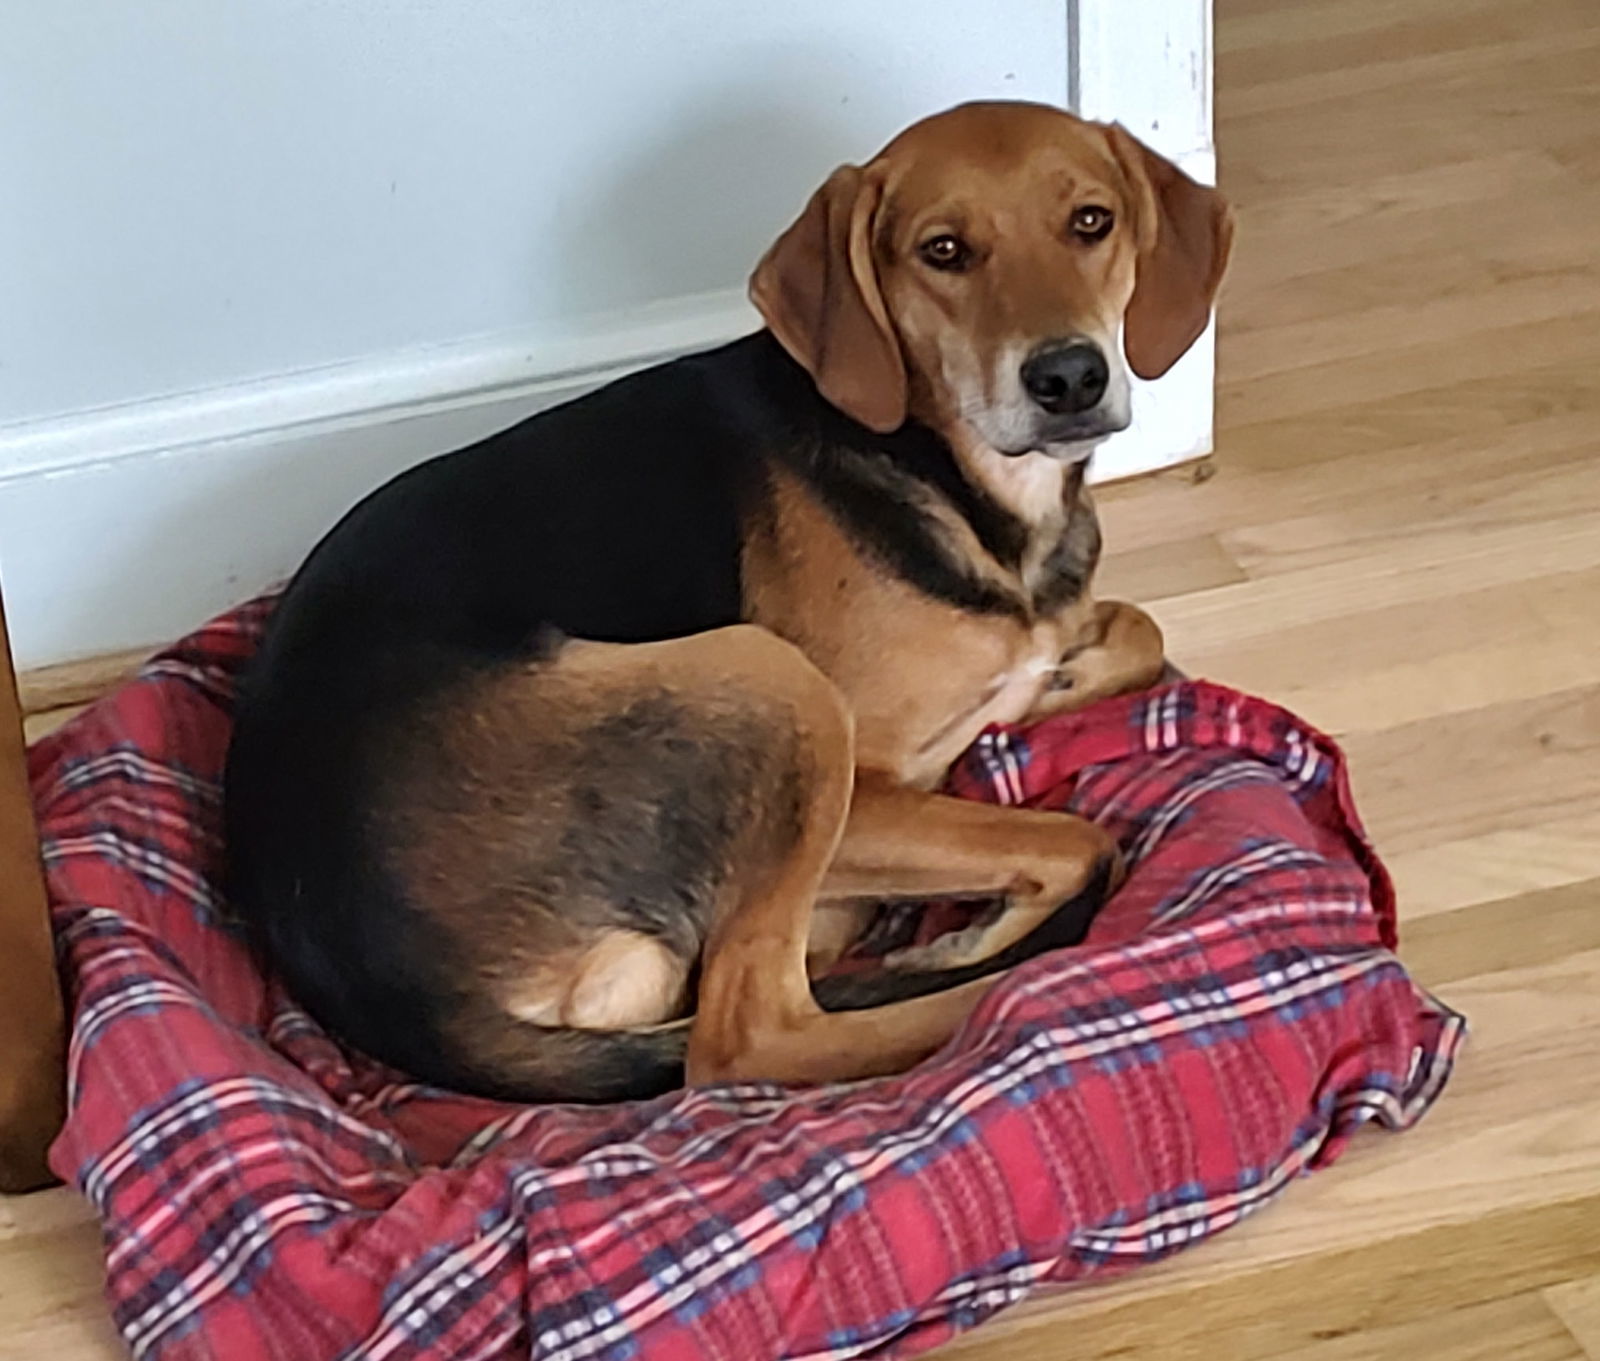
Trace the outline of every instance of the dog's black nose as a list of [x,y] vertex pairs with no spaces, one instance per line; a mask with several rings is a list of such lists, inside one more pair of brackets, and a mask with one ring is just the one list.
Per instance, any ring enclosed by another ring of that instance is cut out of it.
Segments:
[[1090,410],[1102,399],[1109,383],[1109,366],[1100,349],[1091,343],[1080,341],[1046,347],[1035,351],[1021,366],[1021,380],[1030,397],[1044,410],[1052,414],[1075,414]]

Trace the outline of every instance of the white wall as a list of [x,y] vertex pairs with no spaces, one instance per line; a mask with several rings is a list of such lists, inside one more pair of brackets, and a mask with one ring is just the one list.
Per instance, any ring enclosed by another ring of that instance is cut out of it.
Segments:
[[[731,0],[309,0],[222,6],[211,0],[77,0],[11,7],[0,39],[0,563],[20,665],[159,641],[284,573],[353,498],[408,462],[474,437],[628,367],[750,328],[742,283],[751,263],[833,164],[866,156],[907,121],[964,98],[1000,96],[1079,101],[1095,115],[1117,114],[1101,52],[1125,67],[1130,126],[1203,170],[1209,151],[1209,105],[1194,84],[1152,95],[1183,131],[1140,128],[1141,54],[1205,14],[1204,0],[1120,0],[1140,21],[1106,23],[1118,1],[807,0],[787,5]],[[1146,429],[1111,460],[1133,468],[1198,451],[1209,432],[1209,357],[1203,354],[1140,408]]]

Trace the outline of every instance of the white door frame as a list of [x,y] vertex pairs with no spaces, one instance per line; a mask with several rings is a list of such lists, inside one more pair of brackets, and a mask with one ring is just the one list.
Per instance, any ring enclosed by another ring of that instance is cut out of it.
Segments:
[[[1212,0],[1069,0],[1069,106],[1088,119],[1117,122],[1201,182],[1215,184],[1216,162],[1213,134]],[[1100,481],[1146,473],[1203,456],[1211,451],[1214,417],[1215,341],[1212,326],[1173,370],[1156,383],[1135,382],[1133,427],[1109,441],[1096,456],[1094,475]]]

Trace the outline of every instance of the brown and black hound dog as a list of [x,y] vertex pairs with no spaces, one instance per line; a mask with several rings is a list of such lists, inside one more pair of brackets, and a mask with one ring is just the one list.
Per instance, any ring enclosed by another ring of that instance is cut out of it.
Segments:
[[[768,327],[728,346],[647,370],[401,475],[357,506],[316,548],[286,591],[240,698],[225,782],[231,901],[296,997],[337,1035],[420,1078],[457,1089],[520,1099],[597,1101],[653,1094],[687,1080],[841,1081],[903,1070],[944,1043],[1003,967],[1080,938],[1120,872],[1109,836],[1080,818],[959,801],[932,791],[981,729],[1150,684],[1164,665],[1158,628],[1134,607],[1093,602],[1088,587],[1101,545],[1082,474],[1095,443],[1129,423],[1129,368],[1148,379],[1166,371],[1205,329],[1232,235],[1226,204],[1125,133],[1034,104],[967,104],[909,128],[865,166],[838,169],[759,264],[750,291]],[[998,896],[1004,904],[968,932],[891,958],[881,974],[812,980],[860,928],[859,904],[892,896]]]

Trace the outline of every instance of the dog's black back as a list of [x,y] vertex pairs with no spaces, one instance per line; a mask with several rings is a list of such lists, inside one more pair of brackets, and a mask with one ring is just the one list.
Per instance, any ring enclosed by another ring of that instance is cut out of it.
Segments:
[[635,375],[402,474],[355,507],[311,554],[283,594],[241,691],[225,778],[230,900],[300,1000],[333,1030],[424,1075],[436,1069],[430,1053],[407,1053],[407,1037],[428,1032],[417,998],[441,995],[453,980],[448,943],[385,879],[366,817],[383,774],[385,735],[468,671],[539,655],[556,634],[607,641],[643,641],[684,635],[739,621],[738,516],[761,469],[755,450],[772,436],[760,373],[793,387],[771,347],[759,337]]
[[[971,580],[906,497],[885,494],[886,480],[912,483],[951,504],[1002,555],[1012,530],[1002,513],[962,479],[945,444],[913,422],[891,436],[874,435],[830,406],[766,331],[730,345],[642,372],[402,474],[355,507],[311,554],[282,597],[241,691],[225,777],[230,902],[300,1002],[335,1033],[420,1077],[473,1090],[485,1085],[440,1054],[432,1009],[460,1005],[463,970],[447,933],[409,902],[392,877],[372,818],[395,738],[468,676],[546,655],[565,638],[642,643],[684,636],[743,621],[739,547],[749,516],[760,514],[774,463],[799,476],[884,567],[960,610],[1025,609]],[[681,1040],[661,1052],[660,1071],[596,1073],[582,1093],[593,1099],[671,1086]],[[622,1065],[642,1062],[637,1049],[604,1051]],[[937,985],[898,979],[901,996]],[[839,1005],[870,1005],[850,992]]]

